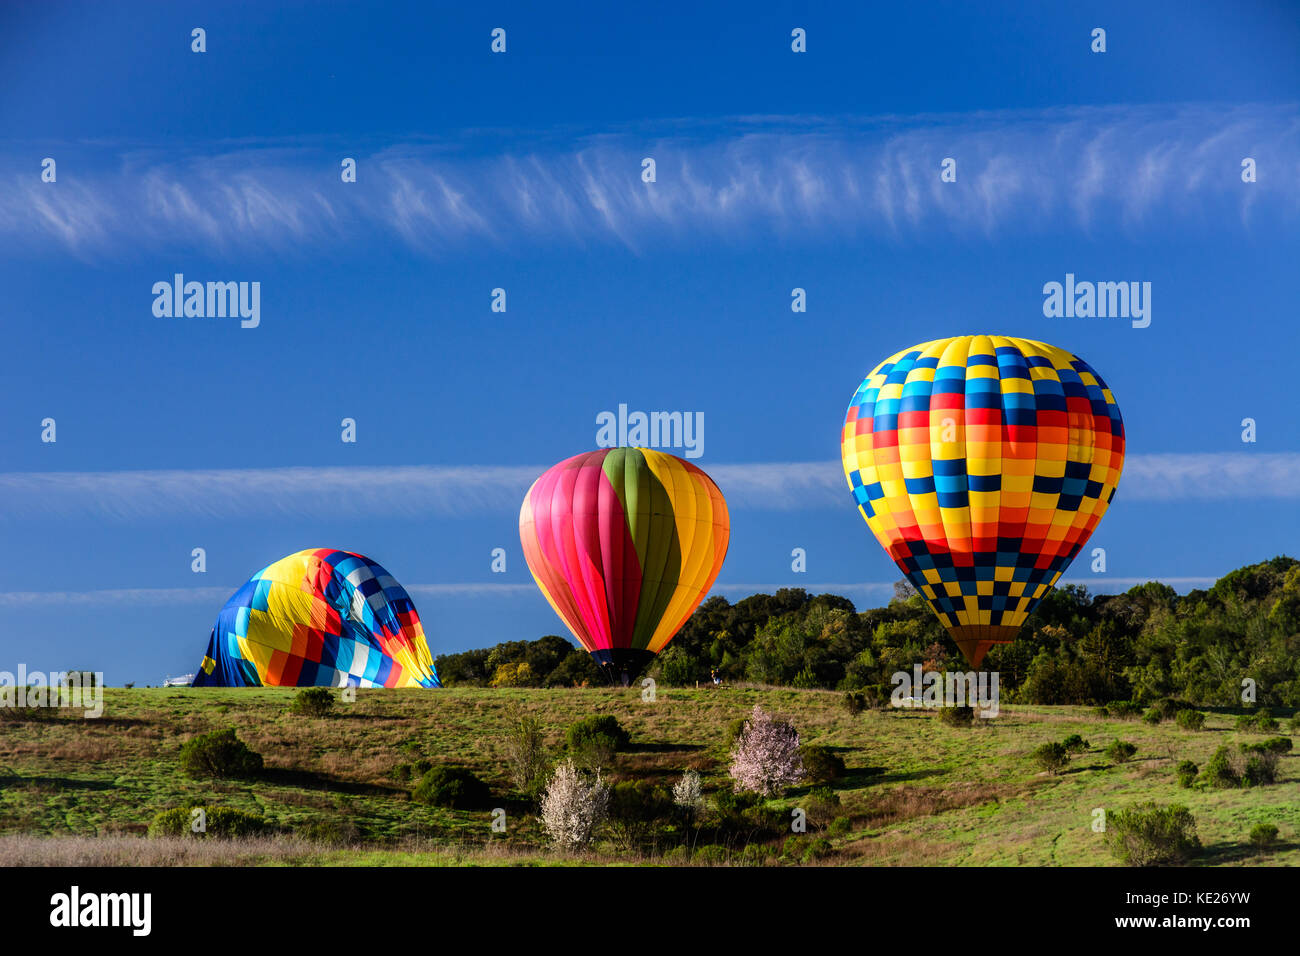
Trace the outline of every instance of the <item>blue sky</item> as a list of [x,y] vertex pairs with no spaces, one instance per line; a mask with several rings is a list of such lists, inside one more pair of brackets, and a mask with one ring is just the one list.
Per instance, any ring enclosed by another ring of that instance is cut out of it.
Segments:
[[[413,592],[435,653],[564,631],[530,579],[518,547],[517,505],[532,476],[595,443],[596,414],[619,407],[704,413],[704,466],[732,502],[732,546],[717,589],[732,599],[786,585],[842,591],[864,608],[885,601],[898,574],[855,511],[837,460],[843,411],[863,375],[897,349],[936,337],[984,330],[1046,340],[1084,356],[1110,383],[1127,421],[1130,463],[1093,543],[1109,552],[1106,576],[1078,563],[1066,576],[1106,591],[1156,577],[1186,591],[1240,565],[1294,550],[1300,526],[1300,430],[1295,379],[1300,202],[1300,19],[1287,3],[1238,4],[965,5],[773,5],[738,8],[488,5],[475,9],[247,4],[7,5],[0,9],[0,316],[8,349],[0,424],[0,669],[99,668],[113,684],[193,671],[222,601],[253,571],[301,547],[344,547],[377,559]],[[1152,283],[1152,323],[1044,317],[1042,288],[1065,277]],[[180,271],[190,280],[261,282],[261,322],[154,317],[152,286]],[[957,158],[957,183],[939,182],[942,158]],[[357,183],[339,181],[343,156],[358,160]],[[507,29],[507,53],[488,51],[493,27]],[[807,574],[790,571],[793,547],[808,550]],[[790,52],[792,28],[807,30],[808,53]],[[808,312],[790,312],[792,288],[807,289]],[[207,549],[207,573],[190,572],[192,548]],[[342,418],[357,420],[358,442],[339,441]],[[208,53],[189,51],[194,26],[206,29]],[[507,549],[507,573],[489,572],[494,547]],[[1241,182],[1241,158],[1256,159],[1258,182]],[[1096,26],[1107,29],[1107,53],[1088,49]],[[507,289],[507,313],[489,311],[495,287]],[[1257,420],[1258,442],[1240,441],[1244,417]],[[57,443],[40,441],[45,417],[57,420]],[[43,158],[57,160],[57,182],[41,182]],[[656,158],[656,183],[640,181],[645,156]]]

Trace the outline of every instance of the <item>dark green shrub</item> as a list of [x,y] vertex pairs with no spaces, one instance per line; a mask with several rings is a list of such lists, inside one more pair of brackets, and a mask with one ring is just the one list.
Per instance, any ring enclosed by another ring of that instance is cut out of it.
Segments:
[[[148,829],[148,835],[155,838],[160,836],[229,839],[257,836],[268,832],[272,829],[259,815],[236,809],[221,807],[207,808],[199,807],[172,808],[155,816]],[[193,810],[203,810],[203,816],[196,820]],[[196,822],[203,826],[197,833],[194,829]]]
[[838,779],[844,775],[846,768],[844,760],[830,748],[818,745],[803,745],[800,749],[805,774],[804,782],[809,784],[824,783]]
[[230,728],[196,736],[183,744],[180,753],[181,768],[187,775],[197,778],[238,778],[255,776],[263,769],[263,759],[239,739],[234,730]]
[[434,767],[425,773],[412,793],[412,799],[426,805],[458,809],[479,809],[485,807],[491,799],[490,787],[467,768],[445,765]]
[[352,820],[345,818],[332,818],[323,820],[314,820],[299,828],[298,832],[305,838],[314,842],[337,846],[349,845],[357,842],[361,837],[360,830]]
[[801,801],[801,805],[805,812],[808,823],[815,829],[826,829],[842,809],[840,796],[828,787],[822,786],[812,788]]
[[1262,851],[1274,845],[1277,841],[1279,831],[1276,825],[1268,823],[1261,823],[1254,826],[1249,833],[1250,842]]
[[589,741],[603,737],[611,743],[615,751],[627,750],[631,739],[613,715],[594,715],[582,719],[570,726],[566,734],[566,743],[569,749],[575,751],[580,749]]
[[1253,786],[1262,786],[1272,784],[1276,781],[1278,755],[1267,750],[1246,753],[1245,763],[1241,776],[1243,785],[1248,787]]
[[774,848],[767,844],[750,842],[745,845],[740,856],[740,864],[746,866],[763,866],[768,864],[774,854]]
[[1293,743],[1289,737],[1271,737],[1261,742],[1241,744],[1242,752],[1264,752],[1278,754],[1282,754],[1292,751]]
[[1290,717],[1287,725],[1288,729],[1291,733],[1300,733],[1300,713],[1296,713]]
[[1107,705],[1100,705],[1093,708],[1093,716],[1101,718],[1108,718],[1110,715]]
[[1133,757],[1137,750],[1136,746],[1129,742],[1117,739],[1106,748],[1104,752],[1105,756],[1114,763],[1121,763],[1126,762]]
[[1205,720],[1205,716],[1202,712],[1191,709],[1186,709],[1178,712],[1175,718],[1177,725],[1184,730],[1195,731],[1199,731],[1203,729]]
[[1195,820],[1188,808],[1179,805],[1163,806],[1153,803],[1145,803],[1110,814],[1107,821],[1106,840],[1115,856],[1126,866],[1147,866],[1185,863],[1200,851],[1200,842],[1196,834]]
[[295,714],[312,717],[326,717],[332,713],[335,703],[334,694],[330,688],[322,687],[309,687],[301,690],[294,696],[290,710]]
[[674,805],[671,794],[661,786],[645,780],[620,782],[611,787],[608,808],[607,826],[613,840],[620,848],[629,850],[637,848],[651,841],[662,823],[670,821],[673,817]]
[[1106,708],[1109,717],[1121,719],[1135,719],[1142,714],[1142,709],[1140,705],[1132,701],[1116,701],[1108,704]]
[[940,721],[946,725],[956,727],[970,727],[974,719],[974,708],[966,706],[940,707]]
[[1239,716],[1236,722],[1236,730],[1244,732],[1265,733],[1275,732],[1280,728],[1277,720],[1273,718],[1267,708],[1262,708],[1255,713]]
[[1188,703],[1171,697],[1165,697],[1156,702],[1153,706],[1164,720],[1176,719],[1178,714],[1185,710],[1192,709]]
[[744,729],[747,722],[747,718],[741,717],[729,722],[724,732],[723,739],[726,751],[731,752],[735,747]]
[[1184,760],[1179,762],[1175,769],[1176,775],[1180,786],[1184,788],[1190,788],[1195,784],[1198,774],[1198,768],[1196,764],[1189,760]]
[[1241,782],[1240,775],[1233,763],[1228,746],[1220,746],[1216,751],[1201,773],[1201,779],[1209,786],[1219,788],[1231,788],[1240,786]]
[[1155,707],[1149,709],[1143,714],[1142,719],[1146,723],[1154,725],[1159,724],[1164,719],[1162,713]]
[[725,865],[728,861],[729,855],[726,847],[718,845],[705,845],[696,849],[693,858],[693,862],[699,865]]
[[867,706],[867,701],[866,697],[863,693],[855,691],[850,691],[843,695],[842,702],[844,709],[852,716],[856,716],[862,712]]
[[1062,745],[1069,753],[1073,754],[1085,752],[1089,747],[1089,742],[1076,733],[1069,736],[1062,741]]
[[1031,757],[1039,767],[1053,774],[1058,774],[1069,762],[1069,753],[1061,743],[1055,742],[1049,742],[1041,745],[1031,752]]
[[841,837],[847,836],[852,830],[852,821],[850,817],[844,816],[837,816],[828,827],[828,831],[832,836]]
[[818,837],[810,841],[806,847],[801,859],[803,863],[811,863],[831,855],[834,851],[833,845],[826,838]]

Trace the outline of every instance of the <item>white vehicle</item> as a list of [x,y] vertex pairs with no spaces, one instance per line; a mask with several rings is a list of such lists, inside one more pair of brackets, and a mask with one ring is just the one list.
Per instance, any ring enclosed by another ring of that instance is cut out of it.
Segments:
[[176,677],[170,677],[165,680],[162,685],[164,687],[188,687],[192,685],[196,675],[193,673]]

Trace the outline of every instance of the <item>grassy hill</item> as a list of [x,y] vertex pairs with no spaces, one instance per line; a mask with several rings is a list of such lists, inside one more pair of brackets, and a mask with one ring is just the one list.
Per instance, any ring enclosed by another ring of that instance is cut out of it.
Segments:
[[[1113,865],[1102,836],[1091,829],[1094,808],[1115,811],[1144,800],[1186,804],[1195,816],[1205,865],[1300,864],[1300,754],[1282,756],[1277,784],[1246,789],[1180,789],[1173,765],[1187,758],[1203,766],[1217,747],[1261,738],[1236,731],[1231,713],[1208,713],[1204,731],[1096,717],[1090,707],[1004,706],[1000,716],[970,728],[947,727],[933,711],[869,710],[851,716],[838,692],[711,686],[700,690],[660,689],[655,702],[644,702],[637,689],[524,689],[364,690],[328,718],[289,714],[292,689],[107,689],[104,717],[88,721],[67,714],[0,721],[0,863],[37,862],[516,863],[572,862],[548,850],[534,809],[511,791],[502,760],[509,705],[517,705],[541,719],[553,754],[559,756],[566,727],[589,714],[613,714],[631,734],[633,745],[607,768],[608,778],[675,781],[687,767],[701,772],[707,793],[730,789],[725,728],[758,704],[794,722],[805,743],[829,746],[845,760],[847,773],[832,784],[842,804],[833,814],[845,818],[828,836],[834,851],[819,862],[835,865]],[[491,833],[489,812],[437,809],[413,802],[398,767],[420,760],[469,766],[492,786],[495,805],[507,809],[507,833]],[[237,847],[217,841],[145,839],[148,824],[160,811],[195,803],[257,812],[283,834]],[[196,734],[228,727],[265,758],[265,770],[251,781],[193,781],[179,769],[180,745]],[[1034,747],[1076,733],[1091,743],[1057,776],[1040,771],[1027,755]],[[1280,845],[1262,857],[1247,842],[1250,828],[1263,821],[1280,827]],[[595,862],[655,862],[655,854],[620,852],[606,842],[584,859]],[[1133,760],[1114,766],[1101,751],[1118,737],[1138,746]],[[772,802],[786,809],[806,803],[808,788],[801,786]],[[785,838],[768,840],[779,855]]]

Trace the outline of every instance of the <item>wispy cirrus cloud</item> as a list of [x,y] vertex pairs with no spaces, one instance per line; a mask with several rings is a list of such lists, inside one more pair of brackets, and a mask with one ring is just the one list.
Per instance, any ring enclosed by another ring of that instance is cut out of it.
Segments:
[[[353,246],[359,238],[388,239],[434,256],[470,244],[611,242],[637,249],[648,244],[773,237],[812,240],[855,233],[893,240],[940,231],[977,237],[1056,230],[1114,228],[1137,233],[1152,227],[1248,227],[1254,218],[1300,216],[1300,109],[1296,105],[1188,106],[1097,107],[937,116],[845,118],[743,117],[709,124],[681,121],[599,134],[497,137],[486,143],[479,133],[433,143],[403,143],[364,152],[354,146],[241,147],[175,157],[136,149],[61,167],[57,184],[42,183],[30,154],[0,153],[0,243],[15,250],[51,245],[88,256],[122,256],[129,250],[187,247],[215,254],[272,249],[291,255]],[[1248,155],[1258,162],[1259,181],[1246,187],[1240,180],[1240,161]],[[357,183],[341,183],[338,164],[344,155],[358,159]],[[957,183],[941,183],[938,164],[946,157],[957,159]],[[640,179],[643,157],[656,159],[657,182]]]
[[[55,606],[60,607],[129,608],[198,605],[220,607],[236,591],[236,584],[227,587],[209,586],[182,588],[107,588],[73,591],[22,591],[0,592],[0,609],[19,611]],[[710,592],[714,594],[747,596],[758,593],[773,593],[783,588],[801,588],[813,594],[831,593],[848,596],[863,595],[866,599],[887,601],[893,592],[896,581],[834,582],[802,582],[791,579],[783,582],[717,582]],[[438,584],[416,584],[405,588],[414,599],[469,599],[488,598],[496,600],[530,597],[540,600],[540,593],[534,583],[484,582],[450,582]],[[1215,577],[1095,577],[1063,579],[1060,584],[1082,584],[1095,593],[1112,593],[1154,580],[1181,591],[1212,586]]]
[[[453,517],[515,511],[527,489],[546,466],[393,466],[301,467],[256,469],[0,473],[0,520],[92,517],[118,521],[134,521],[179,516],[225,519],[279,515],[320,516],[344,512],[367,517]],[[1129,454],[1118,494],[1126,501],[1300,499],[1300,453]],[[839,462],[708,464],[707,470],[722,489],[732,510],[791,511],[845,506],[850,497]]]

